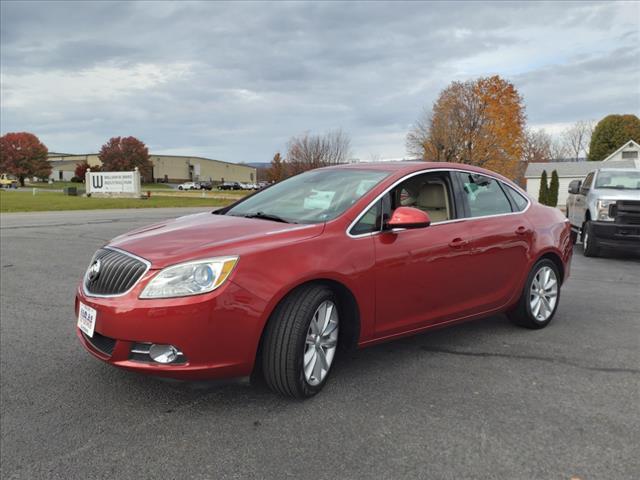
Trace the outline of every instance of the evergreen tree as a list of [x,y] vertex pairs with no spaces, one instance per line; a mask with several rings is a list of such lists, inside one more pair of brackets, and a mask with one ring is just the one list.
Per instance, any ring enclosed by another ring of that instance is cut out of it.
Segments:
[[538,200],[541,204],[546,205],[549,191],[549,188],[547,178],[547,174],[546,170],[543,170],[541,178],[540,183],[539,195]]

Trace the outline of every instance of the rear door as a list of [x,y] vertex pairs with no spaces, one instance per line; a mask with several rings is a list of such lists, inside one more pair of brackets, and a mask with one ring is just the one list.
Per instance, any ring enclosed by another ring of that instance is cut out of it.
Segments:
[[471,232],[471,240],[473,244],[473,256],[467,271],[474,276],[474,291],[473,296],[476,313],[491,310],[505,306],[519,292],[526,270],[533,237],[533,230],[523,213],[528,207],[529,201],[515,190],[498,180],[487,176],[464,172],[458,172],[458,178],[465,198],[465,212]]

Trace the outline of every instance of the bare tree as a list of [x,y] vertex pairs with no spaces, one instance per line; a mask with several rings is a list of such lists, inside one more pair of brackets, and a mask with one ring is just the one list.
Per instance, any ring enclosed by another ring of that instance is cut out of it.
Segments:
[[430,111],[428,109],[424,109],[420,117],[416,121],[407,135],[406,140],[406,148],[408,155],[417,158],[425,159],[426,152],[429,148],[430,140],[430,128],[432,116]]
[[577,161],[582,153],[586,158],[591,136],[595,124],[591,121],[578,121],[564,131],[563,136],[572,159]]
[[551,136],[544,130],[535,131],[528,128],[525,131],[522,160],[527,163],[532,162],[549,162],[552,158],[552,145],[553,141]]
[[564,138],[553,138],[550,147],[551,159],[554,161],[560,161],[566,159],[569,155],[569,150],[566,143]]
[[290,167],[292,173],[295,174],[308,170],[325,166],[346,163],[349,157],[351,144],[349,136],[342,130],[338,129],[327,133],[323,135],[312,135],[307,132],[301,135],[293,137],[289,140],[286,160]]

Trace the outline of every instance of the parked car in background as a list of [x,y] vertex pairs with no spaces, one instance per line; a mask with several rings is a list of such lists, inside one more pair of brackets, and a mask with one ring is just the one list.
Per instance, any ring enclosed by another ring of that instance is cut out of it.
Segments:
[[3,174],[0,174],[0,188],[18,188],[19,184],[18,180],[14,178],[10,175],[5,173],[1,173]]
[[572,246],[570,225],[559,210],[540,205],[512,182],[499,175],[477,167],[458,164],[415,162],[387,162],[375,164],[351,164],[318,169],[295,176],[219,210],[166,221],[121,235],[96,252],[76,293],[77,332],[82,345],[94,356],[117,367],[151,375],[193,379],[251,376],[264,379],[271,389],[285,396],[304,398],[318,393],[326,383],[339,350],[364,347],[452,324],[506,312],[515,323],[535,330],[547,326],[557,311],[562,286],[569,275]]
[[220,190],[241,190],[242,188],[239,182],[225,182],[216,187]]
[[180,190],[195,190],[199,188],[194,182],[186,182],[184,183],[179,185],[178,188]]
[[574,180],[569,184],[566,211],[567,217],[583,244],[583,252],[585,256],[597,256],[603,247],[640,252],[640,169],[601,168],[594,170],[587,175],[584,181]]
[[207,181],[203,181],[205,182],[199,182],[197,185],[198,189],[205,190],[212,190],[212,183]]

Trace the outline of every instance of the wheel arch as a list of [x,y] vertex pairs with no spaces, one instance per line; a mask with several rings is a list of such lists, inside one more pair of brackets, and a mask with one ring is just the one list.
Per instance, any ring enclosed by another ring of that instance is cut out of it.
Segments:
[[563,261],[561,255],[554,251],[547,251],[538,257],[534,263],[534,264],[543,259],[548,259],[552,261],[556,266],[560,274],[560,283],[563,284],[565,277],[565,269]]
[[357,348],[360,335],[360,308],[354,294],[345,284],[334,279],[326,278],[316,278],[301,282],[284,293],[272,307],[268,313],[267,320],[262,327],[257,348],[252,376],[260,374],[263,343],[267,327],[272,320],[273,314],[286,298],[299,289],[312,285],[324,285],[328,287],[335,293],[338,298],[341,310],[345,314],[343,318],[349,319],[345,324],[341,317],[340,328],[340,349],[345,350],[352,350]]

